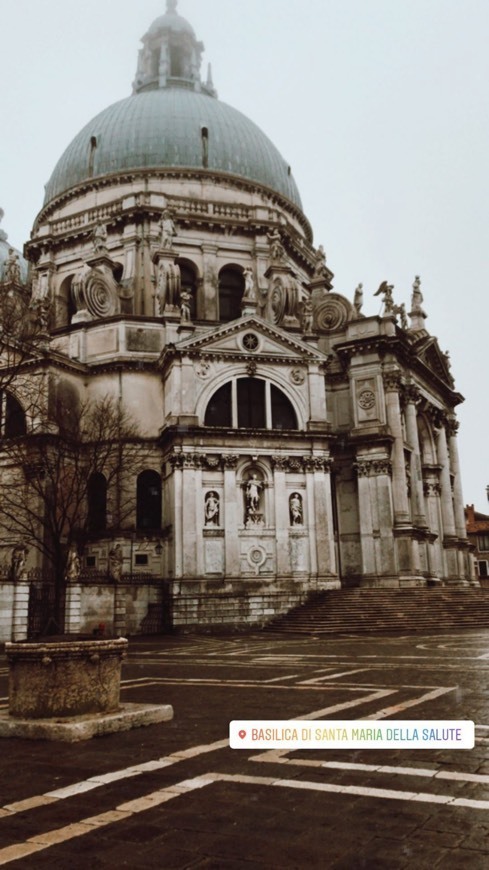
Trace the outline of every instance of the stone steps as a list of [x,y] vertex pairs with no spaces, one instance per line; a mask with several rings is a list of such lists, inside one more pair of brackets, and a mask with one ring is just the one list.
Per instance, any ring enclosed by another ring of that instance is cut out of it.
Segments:
[[303,605],[272,621],[266,626],[264,630],[306,634],[376,633],[404,631],[438,631],[454,628],[489,628],[489,592],[483,589],[433,588],[389,590],[381,589],[349,589],[325,591],[316,595]]

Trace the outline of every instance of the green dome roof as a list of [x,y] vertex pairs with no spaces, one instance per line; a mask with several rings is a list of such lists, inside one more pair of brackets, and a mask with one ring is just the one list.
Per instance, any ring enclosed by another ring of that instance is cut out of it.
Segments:
[[[187,168],[224,172],[264,185],[283,195],[301,209],[300,195],[287,163],[269,139],[252,121],[230,106],[206,94],[181,87],[169,87],[139,92],[107,108],[86,125],[70,144],[58,162],[46,187],[45,204],[72,187],[89,179],[136,169]],[[203,127],[207,129],[207,157],[204,157]]]

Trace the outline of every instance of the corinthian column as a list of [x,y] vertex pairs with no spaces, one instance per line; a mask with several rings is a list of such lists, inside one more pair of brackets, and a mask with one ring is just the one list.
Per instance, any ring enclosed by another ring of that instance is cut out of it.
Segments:
[[411,487],[413,507],[413,521],[415,525],[425,527],[427,526],[424,492],[421,462],[421,454],[419,442],[417,423],[416,406],[420,398],[419,392],[414,385],[410,385],[404,390],[405,406],[405,414],[406,434],[407,440],[412,448],[411,459]]
[[441,507],[444,538],[451,537],[455,537],[455,521],[452,498],[452,493],[450,477],[450,469],[445,424],[443,417],[439,414],[435,422],[439,424],[435,432],[438,463],[441,467],[440,472],[441,498]]
[[392,489],[395,525],[405,525],[410,523],[410,518],[405,463],[400,401],[399,397],[400,375],[399,371],[385,372],[383,377],[386,403],[386,415],[390,432],[394,439],[391,455],[392,469]]
[[450,418],[448,422],[449,451],[450,469],[453,479],[454,513],[456,533],[461,538],[467,538],[466,530],[464,508],[459,460],[457,439],[458,423],[454,418]]

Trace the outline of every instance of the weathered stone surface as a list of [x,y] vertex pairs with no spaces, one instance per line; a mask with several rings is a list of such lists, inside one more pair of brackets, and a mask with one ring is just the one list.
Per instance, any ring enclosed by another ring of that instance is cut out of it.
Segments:
[[12,716],[4,712],[0,713],[0,738],[13,737],[70,742],[76,742],[96,737],[168,721],[173,718],[173,709],[171,705],[133,704],[123,704],[113,713],[78,716],[64,720],[54,719],[30,719]]
[[51,717],[71,717],[86,714],[111,713],[119,709],[121,662],[127,653],[128,641],[124,638],[109,640],[96,640],[43,643],[6,643],[6,651],[9,668],[9,712],[11,716],[29,719],[43,719]]

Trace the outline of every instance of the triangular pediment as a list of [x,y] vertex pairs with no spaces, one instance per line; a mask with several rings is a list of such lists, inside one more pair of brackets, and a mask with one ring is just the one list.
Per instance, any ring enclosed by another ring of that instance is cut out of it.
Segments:
[[416,348],[418,357],[426,366],[432,372],[445,383],[452,388],[454,381],[450,371],[450,365],[449,356],[440,350],[436,337],[426,337],[419,340]]
[[222,325],[203,334],[185,339],[175,344],[175,350],[182,353],[211,355],[240,356],[245,353],[278,360],[285,357],[323,363],[327,360],[327,356],[306,341],[258,317],[252,315]]

